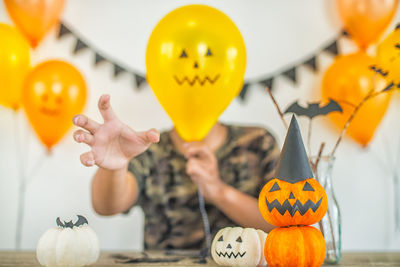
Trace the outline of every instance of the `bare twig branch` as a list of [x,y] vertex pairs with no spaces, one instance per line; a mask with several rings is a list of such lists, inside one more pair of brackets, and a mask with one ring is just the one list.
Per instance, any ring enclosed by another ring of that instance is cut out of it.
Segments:
[[315,178],[319,183],[318,170],[318,165],[322,156],[323,151],[325,146],[325,142],[322,142],[320,146],[319,151],[315,160],[315,162],[312,161],[310,157],[310,164],[313,170],[315,177]]
[[366,101],[379,95],[383,93],[389,92],[387,90],[383,90],[376,92],[375,92],[373,88],[361,101],[355,108],[353,112],[350,116],[349,118],[346,122],[340,134],[330,155],[330,157],[333,157],[341,141],[342,140],[347,129],[354,118],[359,111],[361,107],[365,104]]
[[319,162],[322,156],[323,151],[325,147],[325,142],[322,142],[315,162],[316,167],[318,167]]
[[284,116],[281,110],[272,93],[269,87],[266,87],[266,89],[270,96],[275,106],[282,121],[286,129],[288,129],[288,127],[287,123],[284,118]]
[[312,155],[311,146],[311,141],[312,125],[312,119],[310,119],[309,122],[309,124],[307,136],[307,140],[308,152],[310,156]]

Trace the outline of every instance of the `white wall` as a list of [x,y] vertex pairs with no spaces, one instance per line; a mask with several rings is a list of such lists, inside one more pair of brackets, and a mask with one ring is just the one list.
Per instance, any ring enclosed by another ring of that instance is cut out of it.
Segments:
[[[240,29],[245,39],[248,55],[246,78],[250,79],[273,72],[304,58],[325,45],[342,29],[334,5],[334,0],[268,1],[221,0],[217,1],[180,1],[176,0],[130,1],[68,0],[63,16],[64,20],[101,51],[129,67],[144,73],[146,43],[153,27],[168,11],[188,3],[205,3],[218,8],[230,16]],[[48,228],[54,226],[56,217],[72,218],[76,214],[84,214],[99,236],[102,249],[141,249],[143,213],[137,208],[127,216],[120,215],[109,218],[98,216],[93,212],[90,201],[90,179],[96,168],[84,168],[79,161],[79,154],[88,150],[86,146],[73,143],[71,132],[55,148],[51,156],[47,156],[27,123],[23,113],[16,114],[0,106],[0,249],[14,249],[14,237],[16,226],[19,170],[22,163],[27,162],[30,182],[26,194],[26,207],[24,215],[22,249],[33,249],[42,233]],[[362,149],[349,139],[345,139],[339,149],[333,175],[333,183],[342,212],[343,249],[348,250],[383,250],[400,248],[400,232],[394,233],[393,210],[393,189],[390,177],[377,161],[378,157],[385,161],[395,158],[387,153],[389,149],[393,154],[399,141],[400,125],[398,120],[400,103],[398,95],[394,100],[373,141],[368,149]],[[162,130],[171,127],[171,123],[147,86],[140,91],[133,91],[131,77],[122,74],[117,80],[112,78],[112,66],[105,64],[95,69],[92,64],[94,55],[87,51],[75,56],[71,54],[74,44],[73,37],[65,37],[60,42],[56,40],[54,30],[32,54],[34,63],[53,58],[62,58],[76,65],[85,76],[90,91],[85,113],[96,119],[100,118],[96,108],[97,98],[104,93],[111,94],[115,110],[122,120],[138,130],[154,127]],[[223,122],[261,125],[270,128],[281,142],[286,134],[269,98],[261,87],[253,86],[245,104],[235,100],[221,117]],[[274,86],[278,101],[285,106],[298,97],[310,101],[319,99],[318,89],[323,71],[316,76],[305,67],[299,70],[299,84],[296,88],[284,78],[277,79]],[[322,118],[315,125],[313,151],[317,150],[320,141],[325,140],[331,149],[338,134],[337,130]],[[319,64],[325,69],[333,60],[328,54],[322,54],[319,58]],[[10,22],[2,1],[0,1],[0,22]],[[354,45],[344,40],[341,44],[347,52],[354,51]],[[18,156],[16,143],[17,139],[22,144],[23,156]],[[305,130],[306,120],[299,119]],[[36,169],[35,175],[31,175],[32,169]],[[400,18],[398,13],[395,21]]]

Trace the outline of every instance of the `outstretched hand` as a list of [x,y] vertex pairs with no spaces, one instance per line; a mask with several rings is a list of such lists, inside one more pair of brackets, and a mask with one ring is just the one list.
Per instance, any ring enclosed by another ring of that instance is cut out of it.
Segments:
[[72,123],[82,128],[74,132],[74,140],[79,143],[84,143],[90,146],[91,151],[81,154],[80,159],[83,165],[88,166],[96,165],[102,168],[113,170],[124,168],[132,158],[144,152],[151,144],[159,141],[160,134],[157,130],[153,129],[143,132],[137,132],[119,120],[113,111],[110,102],[110,95],[104,95],[99,98],[98,107],[104,121],[103,124],[97,122],[81,114],[75,116]]

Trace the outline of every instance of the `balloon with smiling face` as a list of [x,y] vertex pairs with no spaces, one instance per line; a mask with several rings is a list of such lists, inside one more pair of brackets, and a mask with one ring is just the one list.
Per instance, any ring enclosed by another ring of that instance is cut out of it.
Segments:
[[173,122],[178,134],[186,141],[197,141],[203,139],[215,123],[220,115],[239,92],[242,87],[246,63],[246,54],[244,41],[238,29],[228,16],[214,8],[203,5],[189,5],[178,8],[166,15],[155,27],[149,39],[146,54],[147,80],[157,98]]
[[74,115],[80,113],[84,106],[87,94],[85,81],[80,72],[74,67],[66,62],[55,60],[50,60],[37,65],[28,75],[24,83],[23,95],[22,100],[26,114],[30,122],[42,143],[49,149],[57,143],[66,133],[72,125],[72,119]]
[[393,88],[397,89],[400,88],[400,24],[398,24],[395,30],[391,33],[378,45],[377,50],[377,57],[378,63],[370,68],[374,70],[374,71],[386,79],[388,85],[387,89]]

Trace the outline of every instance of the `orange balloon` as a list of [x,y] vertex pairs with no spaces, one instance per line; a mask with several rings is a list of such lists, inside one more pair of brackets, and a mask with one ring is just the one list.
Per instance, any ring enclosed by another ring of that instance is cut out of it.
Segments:
[[399,26],[391,33],[378,45],[377,50],[377,66],[375,66],[375,71],[384,77],[388,81],[388,86],[393,85],[396,89],[400,87],[400,26]]
[[32,47],[36,47],[42,39],[58,21],[64,5],[65,0],[4,0],[6,7],[11,18],[24,35],[29,41]]
[[23,99],[23,103],[26,114],[30,122],[42,143],[49,149],[61,139],[72,125],[73,116],[82,112],[86,100],[87,92],[86,85],[83,77],[77,69],[68,63],[62,61],[52,60],[41,63],[36,66],[28,75],[24,84]]
[[21,96],[23,81],[30,69],[30,64],[29,45],[23,36],[19,33],[17,29],[9,25],[0,23],[0,104],[15,110],[19,109],[21,102]]
[[[386,87],[386,80],[368,68],[372,65],[376,64],[376,60],[362,52],[356,53],[337,57],[334,63],[328,69],[324,75],[322,83],[322,96],[325,101],[332,99],[338,102],[343,109],[343,113],[333,112],[328,115],[333,122],[342,130],[346,122],[350,117],[354,109],[371,90],[379,91]],[[384,93],[366,101],[359,110],[347,130],[347,134],[363,146],[367,145],[373,137],[375,131],[386,112],[391,97],[391,93]]]
[[361,49],[365,50],[370,44],[376,42],[380,36],[384,31],[391,21],[394,15],[398,5],[399,0],[337,0],[338,9],[347,31],[353,39],[357,42]]

